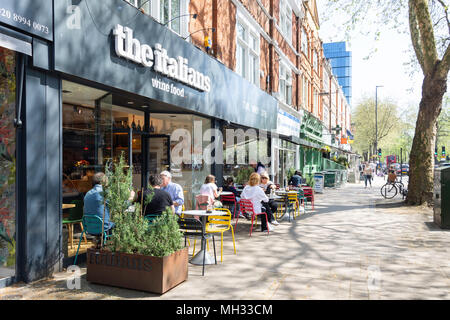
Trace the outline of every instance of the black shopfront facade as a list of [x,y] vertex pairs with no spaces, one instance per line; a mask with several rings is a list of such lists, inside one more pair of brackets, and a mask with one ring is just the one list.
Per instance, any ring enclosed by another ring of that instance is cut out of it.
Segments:
[[[139,189],[146,186],[148,175],[168,169],[173,173],[173,180],[186,187],[187,206],[208,173],[217,176],[220,184],[224,168],[222,164],[209,163],[199,158],[209,145],[216,145],[218,151],[223,142],[209,137],[210,129],[222,132],[225,127],[251,128],[270,131],[276,128],[277,103],[274,99],[174,33],[122,0],[88,1],[84,0],[36,1],[21,1],[20,6],[12,0],[6,2],[10,11],[21,11],[21,5],[36,6],[34,11],[25,11],[20,15],[29,18],[34,31],[48,29],[49,33],[37,34],[5,20],[0,20],[0,36],[7,35],[20,40],[28,52],[15,52],[14,80],[16,84],[15,103],[11,103],[9,118],[3,117],[4,122],[11,119],[9,134],[15,134],[15,151],[4,148],[14,155],[8,172],[16,174],[14,184],[9,184],[9,198],[14,197],[13,224],[6,233],[12,241],[0,240],[4,242],[5,261],[0,269],[8,264],[12,271],[6,275],[0,273],[0,287],[18,281],[33,281],[49,275],[70,263],[63,228],[62,204],[82,200],[83,193],[88,190],[92,173],[103,169],[106,162],[123,154],[133,167],[133,183]],[[170,151],[176,143],[173,132],[177,128],[191,134],[193,155],[190,163],[174,163]],[[19,125],[14,126],[14,119],[20,120]],[[9,46],[4,40],[0,45]]]

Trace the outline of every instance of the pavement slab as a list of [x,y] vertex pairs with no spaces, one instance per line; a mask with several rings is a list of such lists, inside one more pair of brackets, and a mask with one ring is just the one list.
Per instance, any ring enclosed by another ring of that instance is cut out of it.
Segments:
[[187,300],[313,300],[317,299],[348,300],[413,299],[450,299],[450,232],[439,228],[433,224],[432,208],[404,206],[400,197],[388,200],[382,198],[379,191],[384,179],[376,177],[371,188],[364,188],[363,183],[346,185],[339,188],[326,188],[322,194],[316,194],[314,212],[309,207],[307,212],[290,222],[285,219],[268,235],[257,227],[249,237],[250,221],[240,218],[236,232],[236,243],[237,255],[233,253],[231,234],[225,234],[224,241],[223,263],[220,262],[220,242],[216,243],[219,260],[218,265],[206,265],[205,276],[201,276],[201,266],[189,265],[188,280],[162,295],[88,283],[86,279],[86,268],[82,264],[80,271],[80,289],[68,289],[67,283],[73,275],[65,271],[54,274],[51,278],[32,283],[18,283],[0,290],[0,299],[9,300],[31,299],[70,300],[96,299],[100,300],[133,299],[164,300],[168,299]]

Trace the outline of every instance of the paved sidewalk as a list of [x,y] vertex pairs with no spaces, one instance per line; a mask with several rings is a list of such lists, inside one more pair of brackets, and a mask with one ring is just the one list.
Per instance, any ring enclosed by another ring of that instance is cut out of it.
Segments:
[[206,267],[205,276],[201,277],[201,266],[189,265],[189,279],[162,296],[136,291],[92,284],[85,281],[86,268],[82,268],[81,290],[67,290],[68,272],[56,273],[53,278],[26,285],[21,283],[0,290],[0,299],[216,299],[284,299],[288,300],[311,299],[450,299],[450,232],[435,227],[432,223],[432,209],[418,207],[404,207],[399,205],[400,197],[389,201],[382,199],[379,190],[384,181],[376,176],[373,188],[364,189],[364,184],[347,184],[344,188],[326,189],[324,194],[316,194],[315,211],[306,213],[291,223],[284,221],[268,236],[264,233],[256,232],[249,238],[249,221],[239,221],[237,236],[237,255],[233,254],[231,236],[226,236],[223,263]]

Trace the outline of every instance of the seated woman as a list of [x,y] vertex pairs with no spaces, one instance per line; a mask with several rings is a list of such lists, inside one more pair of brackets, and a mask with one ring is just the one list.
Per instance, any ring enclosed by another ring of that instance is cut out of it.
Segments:
[[[136,202],[143,203],[143,207],[144,215],[150,215],[148,214],[156,215],[160,215],[168,208],[170,208],[172,213],[175,211],[172,199],[169,193],[165,191],[160,189],[162,183],[162,179],[160,175],[149,175],[149,182],[150,188],[144,191],[144,202],[141,198],[141,194],[138,195]],[[151,201],[146,204],[145,198],[151,197]]]
[[248,184],[243,190],[241,194],[241,199],[248,199],[252,201],[254,212],[257,214],[262,212],[266,212],[268,221],[266,221],[265,215],[261,215],[261,231],[266,231],[267,229],[270,231],[274,230],[274,226],[270,222],[274,220],[273,215],[264,208],[262,202],[268,202],[269,200],[267,196],[259,185],[260,183],[260,175],[256,172],[251,174],[249,179]]
[[205,183],[201,186],[200,190],[200,194],[202,195],[206,195],[210,197],[211,204],[213,204],[214,200],[219,197],[218,188],[216,184],[215,183],[215,176],[213,175],[208,175],[205,180]]
[[[260,176],[261,176],[261,182],[259,186],[262,188],[265,193],[265,194],[269,195],[271,192],[271,190],[275,190],[276,186],[273,182],[269,180],[269,176],[267,172],[263,172]],[[266,212],[270,212],[271,215],[273,215],[273,212],[276,212],[278,207],[276,203],[273,199],[269,199],[269,201],[267,202],[263,202],[263,205],[266,210]],[[279,224],[275,219],[271,221],[272,224],[277,225]]]
[[[236,210],[236,215],[237,215],[239,211],[239,207],[238,203],[240,199],[239,194],[239,193],[234,186],[234,181],[233,177],[229,177],[226,180],[224,188],[223,186],[223,191],[230,192],[232,192],[235,198],[236,204],[237,205]],[[223,204],[231,206],[230,207],[230,211],[233,212],[234,212],[234,203],[230,203],[226,201],[223,201]]]

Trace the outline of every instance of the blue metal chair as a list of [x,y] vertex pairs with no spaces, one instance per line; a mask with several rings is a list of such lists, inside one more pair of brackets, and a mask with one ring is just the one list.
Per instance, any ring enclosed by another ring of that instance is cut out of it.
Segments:
[[[78,246],[77,251],[74,262],[74,265],[76,265],[78,255],[81,242],[82,238],[83,238],[83,234],[87,234],[95,236],[100,236],[102,235],[102,231],[103,221],[100,217],[92,215],[84,215],[82,219],[83,230],[80,239]],[[111,237],[112,236],[107,234],[107,231],[103,231],[103,243],[106,243],[107,239]]]

